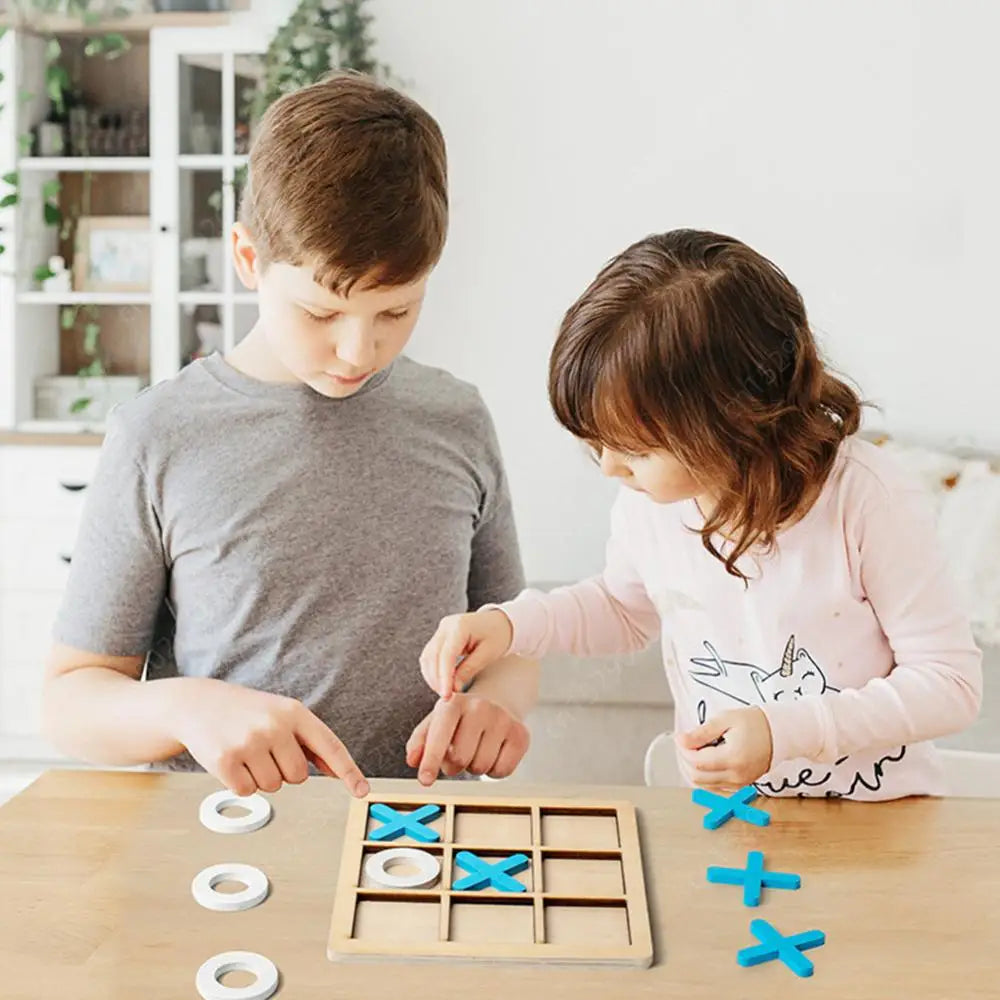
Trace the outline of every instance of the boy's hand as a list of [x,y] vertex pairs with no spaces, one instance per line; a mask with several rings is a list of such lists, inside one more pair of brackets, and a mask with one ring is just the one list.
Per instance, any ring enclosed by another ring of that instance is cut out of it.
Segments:
[[190,679],[175,688],[175,699],[170,709],[177,720],[176,737],[203,767],[236,794],[244,796],[257,791],[276,792],[284,782],[299,784],[307,779],[309,760],[330,777],[340,777],[353,796],[367,796],[370,786],[340,739],[316,716],[297,700],[213,679]]
[[752,707],[723,712],[690,732],[678,734],[677,741],[695,784],[702,787],[717,788],[722,787],[739,788],[756,781],[771,769],[772,747],[771,731],[765,713],[758,708]]
[[513,640],[513,627],[506,614],[497,609],[481,612],[450,616],[442,620],[435,634],[424,648],[420,658],[421,671],[429,686],[446,701],[451,699],[456,690],[460,690],[482,670],[507,654]]
[[468,694],[457,694],[449,700],[439,700],[433,709],[415,729],[406,745],[406,761],[409,767],[419,768],[419,781],[426,786],[432,785],[441,771],[450,778],[464,770],[472,774],[501,778],[513,772],[527,751],[530,740],[528,728],[505,708],[487,699]]

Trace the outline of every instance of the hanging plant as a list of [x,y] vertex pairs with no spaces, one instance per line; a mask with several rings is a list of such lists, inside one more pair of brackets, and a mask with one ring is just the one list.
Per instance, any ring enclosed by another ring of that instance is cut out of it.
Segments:
[[365,11],[369,0],[301,0],[295,11],[279,29],[270,44],[264,57],[264,70],[261,83],[251,97],[249,115],[251,122],[257,122],[274,101],[286,94],[318,81],[333,70],[348,69],[385,78],[392,76],[389,68],[377,62],[374,53],[374,40],[369,30],[373,17]]

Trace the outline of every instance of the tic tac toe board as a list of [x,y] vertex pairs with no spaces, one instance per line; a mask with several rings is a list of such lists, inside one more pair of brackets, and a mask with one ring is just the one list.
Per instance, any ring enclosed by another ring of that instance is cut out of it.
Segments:
[[[351,801],[328,945],[328,958],[382,960],[445,959],[591,965],[650,966],[652,945],[636,815],[632,803],[575,800],[391,795]],[[381,888],[367,876],[366,861],[376,853],[401,846],[426,851],[440,863],[440,878],[429,887],[416,889]],[[525,868],[508,876],[521,882],[524,891],[495,888],[491,882],[479,889],[455,888],[469,882],[468,855],[502,870],[513,855],[525,855]],[[403,816],[433,803],[441,811],[422,825],[437,833],[437,839],[414,838],[405,826],[398,836],[384,840],[386,824],[370,811],[385,805]]]

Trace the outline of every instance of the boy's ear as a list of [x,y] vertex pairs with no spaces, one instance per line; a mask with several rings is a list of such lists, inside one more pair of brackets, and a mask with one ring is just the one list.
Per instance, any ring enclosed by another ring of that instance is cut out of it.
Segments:
[[243,285],[249,290],[257,290],[260,274],[260,262],[251,235],[242,223],[234,223],[231,234],[231,250],[234,267]]

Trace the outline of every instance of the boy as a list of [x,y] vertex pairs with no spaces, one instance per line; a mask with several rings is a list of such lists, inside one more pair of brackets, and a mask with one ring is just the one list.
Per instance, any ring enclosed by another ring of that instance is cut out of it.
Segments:
[[423,636],[446,614],[513,597],[524,586],[508,491],[491,419],[474,388],[400,356],[418,317],[427,279],[445,244],[447,209],[445,145],[436,121],[408,97],[359,75],[339,75],[278,100],[261,121],[250,156],[249,182],[230,247],[242,283],[259,292],[259,322],[231,354],[203,359],[114,412],[89,496],[47,672],[43,719],[50,739],[69,754],[107,765],[162,762],[174,769],[204,768],[240,795],[305,780],[311,763],[364,796],[368,775],[407,776],[416,767],[425,785],[443,773],[509,774],[528,748],[522,717],[535,699],[536,672],[503,663],[455,705],[437,702],[415,669]]

